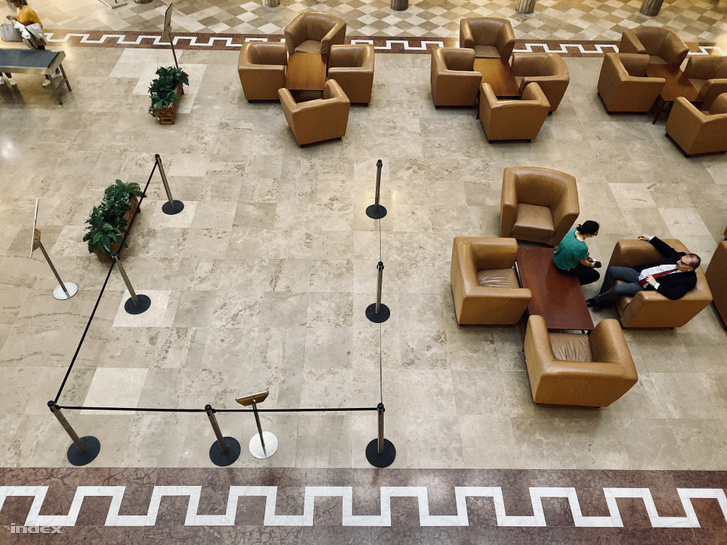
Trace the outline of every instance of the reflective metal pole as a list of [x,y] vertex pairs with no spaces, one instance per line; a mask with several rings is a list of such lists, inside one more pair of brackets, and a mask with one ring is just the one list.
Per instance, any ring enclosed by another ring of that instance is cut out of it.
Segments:
[[376,211],[379,211],[380,192],[381,176],[382,168],[383,164],[381,160],[379,159],[376,164],[377,168],[376,180],[375,199],[375,203]]
[[39,246],[43,255],[56,278],[59,284],[66,296],[67,299],[73,296],[69,293],[65,285],[54,266],[42,243],[43,242],[39,242]]
[[204,407],[220,447],[222,454],[228,455],[228,448],[226,444],[213,411],[212,407],[209,404]]
[[384,265],[381,261],[377,263],[378,275],[377,289],[376,308],[376,312],[377,316],[380,312],[381,301],[382,283]]
[[115,261],[121,275],[125,283],[128,290],[133,301],[134,305],[139,306],[139,301],[135,292],[126,274],[125,270],[120,261],[117,253],[113,253],[112,256]]

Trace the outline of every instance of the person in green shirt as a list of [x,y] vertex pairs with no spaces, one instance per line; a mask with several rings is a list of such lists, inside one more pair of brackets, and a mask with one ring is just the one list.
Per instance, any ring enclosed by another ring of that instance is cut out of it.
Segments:
[[601,263],[590,258],[585,239],[598,236],[599,224],[591,219],[568,231],[554,252],[554,262],[557,268],[564,273],[578,278],[581,286],[595,282],[600,278],[600,273],[594,269],[601,267]]

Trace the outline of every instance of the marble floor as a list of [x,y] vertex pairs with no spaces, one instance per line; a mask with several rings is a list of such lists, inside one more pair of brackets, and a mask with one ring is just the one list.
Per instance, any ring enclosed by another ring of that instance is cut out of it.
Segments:
[[[315,517],[333,517],[324,539],[314,531],[265,534],[270,543],[297,542],[585,543],[608,539],[613,543],[725,542],[724,459],[727,452],[726,328],[711,305],[685,326],[674,330],[624,331],[639,373],[639,384],[607,409],[540,406],[532,403],[522,349],[525,321],[510,327],[461,327],[456,324],[449,281],[452,238],[463,235],[498,236],[501,175],[507,165],[537,165],[566,171],[577,177],[582,216],[601,222],[600,236],[589,240],[593,256],[606,263],[617,240],[647,233],[680,240],[708,263],[727,223],[727,159],[721,154],[687,158],[664,134],[665,117],[653,126],[648,115],[607,115],[595,91],[601,59],[567,57],[572,82],[562,103],[532,143],[488,143],[472,109],[432,107],[427,54],[377,55],[373,98],[369,107],[353,106],[343,140],[298,148],[276,103],[247,103],[235,71],[237,51],[182,47],[176,53],[190,80],[175,126],[159,126],[148,113],[147,87],[157,66],[173,64],[170,50],[64,44],[66,67],[73,89],[59,106],[38,75],[16,74],[17,88],[0,87],[0,228],[0,421],[5,439],[0,461],[0,524],[33,526],[58,520],[32,518],[31,497],[45,492],[17,487],[47,486],[48,502],[32,516],[65,516],[82,487],[142,486],[140,506],[120,513],[145,517],[153,490],[161,486],[196,487],[218,478],[220,487],[244,485],[294,487],[295,501],[279,504],[278,515],[303,515],[303,488],[353,486],[371,516],[385,487],[423,487],[436,496],[431,515],[462,516],[451,487],[500,487],[505,500],[487,512],[491,533],[432,531],[413,498],[392,520],[393,533],[356,532],[342,523],[342,499],[316,500]],[[171,217],[160,211],[166,195],[158,173],[153,176],[121,259],[136,291],[152,298],[150,311],[131,317],[122,308],[128,296],[119,273],[89,255],[82,240],[86,216],[115,178],[147,184],[156,153],[161,156],[175,199],[185,202],[184,212]],[[108,528],[109,498],[84,502],[74,529],[64,527],[64,540],[92,535],[106,543],[173,541],[249,541],[269,525],[260,499],[239,533],[219,533],[214,526],[185,531],[186,499],[161,499],[160,522],[145,534],[134,528]],[[334,412],[263,412],[261,425],[279,438],[278,453],[258,461],[246,449],[256,427],[251,413],[218,412],[222,432],[241,441],[243,453],[230,470],[215,469],[207,454],[215,437],[202,407],[237,410],[236,397],[270,389],[262,409],[326,408]],[[104,32],[116,29],[124,10],[159,9],[156,3],[112,10],[90,1],[75,16],[72,3],[35,1],[34,7],[53,21],[46,29]],[[102,452],[86,469],[70,469],[65,453],[71,441],[46,407],[55,398],[77,432],[99,438]],[[525,526],[539,518],[536,504],[506,492],[515,473],[521,487],[545,487],[545,521],[571,533],[546,533],[491,522],[506,512]],[[387,435],[398,451],[391,470],[373,470],[363,454],[377,432],[375,406],[383,399]],[[35,198],[43,244],[64,280],[76,282],[80,292],[68,302],[52,299],[55,281],[40,252],[28,257]],[[384,262],[383,300],[393,316],[380,326],[366,320],[364,309],[375,301],[377,261]],[[382,201],[389,213],[379,223],[368,218],[379,158],[382,162]],[[567,487],[576,487],[585,518],[612,517],[597,528],[580,530]],[[691,515],[677,489],[700,490]],[[104,411],[108,407],[186,409],[190,412]],[[227,504],[203,502],[202,514],[223,514]],[[616,503],[624,525],[637,533],[613,533]],[[600,501],[582,499],[582,487],[598,490]],[[698,41],[721,43],[712,26]],[[602,500],[619,487],[630,499]],[[592,313],[595,321],[616,315],[609,310]],[[587,39],[616,39],[605,32]]]

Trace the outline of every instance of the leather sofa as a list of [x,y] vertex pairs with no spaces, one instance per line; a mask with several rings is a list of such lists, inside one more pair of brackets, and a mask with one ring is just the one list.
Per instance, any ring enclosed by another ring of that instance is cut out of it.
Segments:
[[703,57],[693,56],[688,59],[684,72],[699,93],[695,101],[701,103],[701,109],[708,110],[717,96],[727,91],[727,56],[705,56]]
[[331,44],[344,44],[346,32],[346,22],[342,19],[331,15],[314,12],[302,12],[289,24],[284,28],[284,33],[288,54],[301,53],[319,53],[325,56],[329,54]]
[[637,372],[629,349],[618,321],[613,319],[602,320],[589,335],[562,333],[548,333],[543,316],[533,315],[529,317],[524,344],[525,359],[534,403],[544,404],[605,407],[622,397],[638,380]]
[[523,167],[508,167],[504,169],[500,208],[500,236],[546,244],[553,246],[557,245],[572,226],[579,214],[579,202],[575,176],[566,173],[546,168],[522,166]]
[[238,73],[245,97],[248,101],[263,100],[279,100],[278,89],[285,86],[285,79],[287,60],[285,44],[272,42],[265,43],[261,42],[247,42],[242,44],[238,62]]
[[432,49],[430,78],[432,98],[435,107],[444,106],[471,106],[475,104],[482,77],[480,73],[473,69],[475,58],[474,50],[462,48],[437,48]]
[[710,288],[715,306],[724,323],[727,324],[727,241],[723,241],[717,246],[709,265],[705,273],[706,280]]
[[325,84],[323,98],[302,102],[296,102],[288,89],[282,88],[278,91],[282,108],[288,123],[297,143],[301,146],[306,144],[338,138],[342,138],[346,132],[350,103],[346,95],[335,80],[328,80]]
[[545,95],[537,83],[530,83],[524,89],[520,100],[498,99],[491,87],[488,83],[482,83],[480,89],[480,120],[488,141],[509,140],[531,140],[536,138],[550,110],[550,105]]
[[661,63],[676,66],[680,66],[688,54],[689,48],[673,30],[662,27],[648,25],[624,30],[619,46],[619,53],[635,53],[650,55],[650,63]]
[[516,39],[509,19],[489,17],[481,18],[464,18],[460,20],[460,27],[459,44],[461,48],[470,48],[474,50],[476,58],[499,58],[508,61],[512,53]]
[[723,93],[713,101],[708,111],[700,111],[683,97],[678,97],[675,102],[666,125],[666,132],[679,146],[687,156],[697,154],[720,152],[727,153],[727,93]]
[[528,83],[537,82],[550,104],[550,112],[555,112],[565,93],[570,81],[568,68],[565,62],[557,53],[514,53],[512,59],[512,70],[519,84],[521,94]]
[[374,46],[370,44],[358,44],[354,45],[332,45],[330,51],[328,77],[337,81],[352,103],[359,103],[368,104],[371,99],[374,74]]
[[608,112],[648,112],[666,83],[663,78],[645,76],[649,64],[649,55],[639,54],[607,53],[604,57],[597,87],[598,92]]
[[[620,316],[622,326],[640,328],[673,328],[683,326],[712,302],[712,295],[703,271],[700,266],[696,271],[697,281],[696,287],[678,300],[671,300],[657,292],[652,290],[642,290],[633,297],[622,296],[616,299],[615,306]],[[662,256],[649,242],[638,240],[619,240],[616,245],[609,261],[609,266],[620,266],[631,267],[661,262]],[[682,253],[690,251],[677,239],[666,239],[663,241]]]
[[525,311],[531,299],[531,290],[520,287],[514,267],[517,251],[517,241],[511,238],[456,237],[453,242],[451,269],[451,283],[457,320],[458,324],[504,324],[509,325],[517,323]]

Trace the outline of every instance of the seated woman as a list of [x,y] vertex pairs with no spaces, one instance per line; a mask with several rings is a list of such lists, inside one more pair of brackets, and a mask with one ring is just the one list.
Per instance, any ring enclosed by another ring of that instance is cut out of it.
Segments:
[[557,268],[564,273],[578,278],[581,286],[595,282],[600,278],[600,273],[594,269],[601,266],[600,262],[592,260],[589,255],[588,248],[585,241],[588,238],[598,236],[599,224],[591,219],[572,229],[564,236],[554,253],[554,262]]

